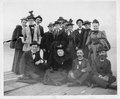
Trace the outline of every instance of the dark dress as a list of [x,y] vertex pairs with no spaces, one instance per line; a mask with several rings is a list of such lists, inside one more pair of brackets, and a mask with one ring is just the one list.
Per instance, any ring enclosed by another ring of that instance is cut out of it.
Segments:
[[48,63],[51,69],[47,70],[46,74],[45,74],[43,83],[49,85],[61,85],[67,82],[67,76],[68,72],[72,67],[72,60],[69,55],[70,54],[65,54],[64,56],[60,57],[55,53],[51,55],[49,59]]
[[45,49],[43,57],[45,60],[49,60],[48,59],[50,55],[50,49],[52,44],[54,40],[54,38],[53,33],[52,33],[48,31],[48,32],[45,33],[41,41],[41,46],[40,44],[41,48],[41,49]]
[[72,34],[73,39],[74,37],[75,47],[82,48],[82,44],[83,40],[84,29],[83,28],[80,30],[78,29],[74,30],[74,31]]
[[21,57],[23,53],[22,48],[23,48],[23,44],[21,40],[21,38],[18,38],[23,36],[22,33],[22,26],[18,25],[17,25],[13,33],[11,42],[10,43],[10,48],[15,49],[14,58],[12,68],[12,72],[14,72],[16,74],[20,74],[20,69],[19,65]]

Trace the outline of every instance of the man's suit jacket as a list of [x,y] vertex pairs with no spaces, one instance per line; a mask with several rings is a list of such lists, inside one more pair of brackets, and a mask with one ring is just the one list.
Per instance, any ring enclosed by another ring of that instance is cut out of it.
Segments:
[[39,25],[41,36],[42,38],[44,35],[44,30],[42,26],[40,25]]
[[84,29],[82,27],[81,32],[82,33],[79,33],[79,29],[74,30],[74,32],[72,33],[73,39],[74,37],[75,46],[79,48],[82,48],[82,44],[83,40]]
[[35,59],[33,59],[32,52],[31,51],[28,51],[24,52],[24,53],[21,58],[20,65],[20,70],[21,74],[26,74],[30,72],[35,72],[36,71],[36,67],[35,62],[41,59],[40,56],[40,52],[38,52],[40,51],[36,52],[35,57]]

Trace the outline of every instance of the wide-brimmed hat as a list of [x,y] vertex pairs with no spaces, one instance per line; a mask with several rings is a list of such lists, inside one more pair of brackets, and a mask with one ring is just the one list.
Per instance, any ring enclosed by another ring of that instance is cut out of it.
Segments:
[[92,23],[89,21],[85,21],[84,20],[83,25],[90,24]]
[[53,25],[60,24],[62,24],[58,21],[55,21]]
[[36,18],[35,16],[35,20],[38,18],[40,18],[42,22],[42,18],[39,14]]
[[51,21],[47,27],[53,27],[53,23]]

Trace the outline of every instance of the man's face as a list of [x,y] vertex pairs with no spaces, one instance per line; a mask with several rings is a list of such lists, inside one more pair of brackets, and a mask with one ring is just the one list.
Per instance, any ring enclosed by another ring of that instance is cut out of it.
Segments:
[[38,45],[32,45],[31,48],[32,52],[36,53],[38,49]]
[[55,24],[54,29],[60,29],[61,25],[60,27],[60,24]]
[[29,25],[33,25],[34,24],[34,20],[33,19],[29,19],[28,21]]
[[67,30],[70,31],[74,30],[73,29],[73,26],[67,26]]
[[93,23],[92,26],[93,26],[93,30],[98,31],[99,29],[99,24],[97,23]]
[[90,24],[86,24],[85,27],[85,29],[90,29],[91,27],[91,25]]
[[49,31],[53,31],[53,26],[49,27],[48,26]]
[[77,50],[77,56],[82,58],[83,56],[84,55],[82,50]]
[[22,20],[21,23],[23,26],[26,26],[27,21],[26,20]]
[[39,18],[37,18],[36,21],[37,24],[39,24],[43,21]]
[[100,59],[104,60],[107,56],[107,55],[106,51],[102,51],[100,52],[99,53]]
[[59,57],[64,56],[64,53],[63,49],[58,49],[57,52],[58,56],[61,56]]
[[77,24],[78,26],[79,27],[81,28],[82,26],[82,22],[80,21],[79,20]]

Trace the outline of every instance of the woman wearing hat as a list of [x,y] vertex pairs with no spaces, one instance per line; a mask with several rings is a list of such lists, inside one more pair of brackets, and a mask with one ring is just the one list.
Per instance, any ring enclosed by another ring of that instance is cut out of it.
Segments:
[[49,65],[51,69],[46,72],[44,80],[44,84],[61,85],[64,83],[66,83],[67,79],[67,75],[68,71],[72,68],[72,60],[69,54],[66,52],[64,47],[62,43],[58,42],[54,45],[54,49],[55,48],[51,54],[50,59],[49,57],[48,65]]
[[10,43],[10,48],[15,49],[14,60],[13,61],[12,72],[14,72],[16,74],[20,74],[20,70],[19,65],[21,57],[23,53],[23,51],[22,51],[25,38],[25,32],[27,20],[27,18],[22,18],[21,21],[21,25],[17,25],[13,33],[11,42]]
[[33,11],[28,12],[31,14],[27,17],[28,21],[28,26],[26,27],[25,36],[26,34],[25,43],[23,47],[23,51],[27,51],[30,50],[30,44],[33,42],[34,38],[35,27],[34,22],[35,22],[35,18],[33,14]]
[[90,34],[88,37],[86,44],[89,48],[90,52],[90,58],[92,63],[96,58],[97,56],[97,51],[99,48],[99,46],[102,46],[107,48],[108,51],[110,49],[110,45],[106,37],[105,31],[100,31],[99,29],[99,25],[100,25],[98,20],[94,19],[96,20],[93,20],[92,24],[93,28],[93,32],[92,30]]

